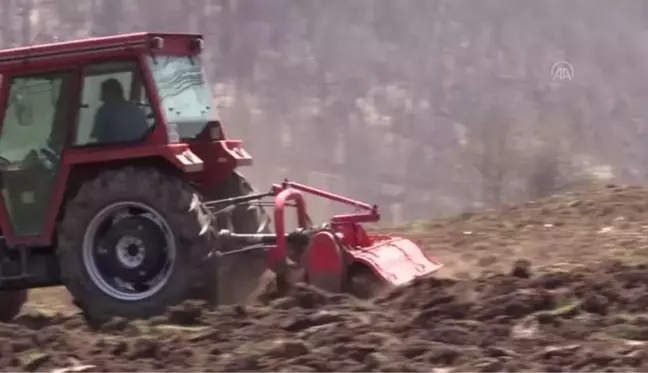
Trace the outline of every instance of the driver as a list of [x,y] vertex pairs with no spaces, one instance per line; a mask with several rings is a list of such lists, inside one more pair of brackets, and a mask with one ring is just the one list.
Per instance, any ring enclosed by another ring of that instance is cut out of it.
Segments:
[[124,98],[124,91],[120,82],[116,78],[111,78],[104,81],[101,85],[101,98],[103,105],[97,110],[91,135],[98,143],[109,143],[135,141],[140,139],[148,129],[147,119],[143,111],[133,104]]

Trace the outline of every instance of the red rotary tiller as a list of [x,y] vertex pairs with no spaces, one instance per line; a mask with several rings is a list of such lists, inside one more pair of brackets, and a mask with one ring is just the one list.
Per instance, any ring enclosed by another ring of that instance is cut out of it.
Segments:
[[[285,288],[291,284],[291,267],[296,266],[303,274],[301,280],[330,292],[349,292],[362,297],[374,295],[376,291],[386,288],[405,285],[417,278],[429,275],[442,267],[441,263],[426,254],[414,243],[407,239],[386,234],[369,234],[359,223],[376,222],[380,219],[377,205],[372,205],[291,181],[285,181],[281,184],[274,184],[270,192],[255,194],[212,202],[221,206],[243,204],[273,196],[274,233],[237,234],[227,230],[221,230],[218,235],[221,241],[221,247],[243,247],[236,250],[220,253],[221,257],[265,247],[267,255],[267,266],[275,273],[278,287]],[[304,193],[313,195],[354,207],[358,212],[334,216],[326,223],[313,226],[308,215]],[[286,232],[285,219],[286,207],[295,207],[297,216],[298,228],[290,232]]]

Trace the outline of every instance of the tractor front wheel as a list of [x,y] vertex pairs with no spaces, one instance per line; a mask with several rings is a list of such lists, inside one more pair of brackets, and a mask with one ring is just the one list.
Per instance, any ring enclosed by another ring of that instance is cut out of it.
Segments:
[[23,306],[26,302],[28,297],[28,290],[15,290],[13,291],[4,291],[0,292],[0,322],[8,322],[14,319],[21,311]]
[[82,185],[77,195],[67,202],[58,232],[59,241],[58,250],[63,282],[90,321],[104,322],[115,316],[130,318],[145,318],[160,314],[169,306],[181,302],[203,281],[198,270],[209,254],[212,241],[211,218],[195,191],[182,180],[153,169],[127,168],[106,171]]

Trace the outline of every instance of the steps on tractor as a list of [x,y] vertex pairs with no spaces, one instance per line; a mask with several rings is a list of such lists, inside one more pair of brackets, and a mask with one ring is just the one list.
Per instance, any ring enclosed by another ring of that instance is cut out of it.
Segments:
[[49,248],[29,247],[23,246],[12,248],[8,248],[5,244],[4,237],[0,237],[0,290],[11,290],[60,285],[60,273],[57,261]]

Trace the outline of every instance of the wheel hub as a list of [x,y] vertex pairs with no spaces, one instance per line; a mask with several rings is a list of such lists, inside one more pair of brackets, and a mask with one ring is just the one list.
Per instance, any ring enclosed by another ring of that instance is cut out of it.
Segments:
[[131,236],[125,236],[119,240],[116,246],[116,253],[119,264],[126,268],[132,269],[138,267],[143,263],[145,256],[145,248],[143,242],[139,238]]
[[145,205],[134,202],[122,202],[108,207],[98,213],[89,225],[84,238],[84,263],[93,282],[105,293],[120,300],[133,301],[144,299],[151,296],[164,286],[169,279],[175,256],[175,241],[170,228],[159,213]]

